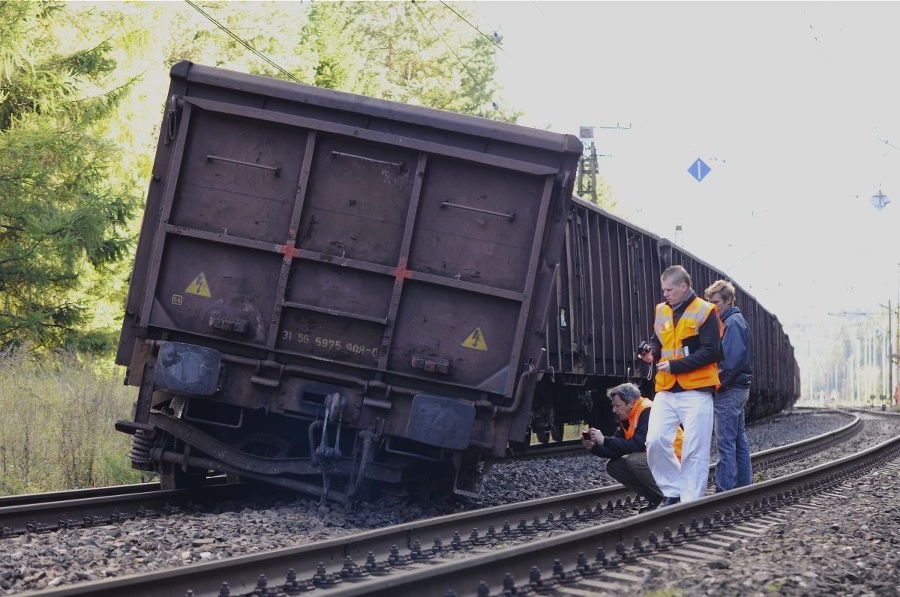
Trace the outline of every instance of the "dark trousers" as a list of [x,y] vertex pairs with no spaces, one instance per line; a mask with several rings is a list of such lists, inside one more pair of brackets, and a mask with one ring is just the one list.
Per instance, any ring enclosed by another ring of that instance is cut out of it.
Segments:
[[646,452],[627,453],[621,457],[608,460],[606,470],[609,475],[623,485],[651,502],[660,502],[665,499],[655,481],[647,463]]

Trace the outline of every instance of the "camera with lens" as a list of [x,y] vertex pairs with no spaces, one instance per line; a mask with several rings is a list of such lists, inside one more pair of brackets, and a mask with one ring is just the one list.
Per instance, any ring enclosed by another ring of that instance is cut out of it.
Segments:
[[651,352],[652,348],[650,344],[646,340],[642,340],[638,346],[636,354],[642,356],[650,352]]

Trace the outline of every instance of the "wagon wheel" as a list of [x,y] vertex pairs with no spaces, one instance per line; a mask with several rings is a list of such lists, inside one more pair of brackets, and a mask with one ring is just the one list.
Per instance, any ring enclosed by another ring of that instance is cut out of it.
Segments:
[[541,430],[535,432],[536,437],[541,444],[545,444],[549,443],[551,434],[551,430]]

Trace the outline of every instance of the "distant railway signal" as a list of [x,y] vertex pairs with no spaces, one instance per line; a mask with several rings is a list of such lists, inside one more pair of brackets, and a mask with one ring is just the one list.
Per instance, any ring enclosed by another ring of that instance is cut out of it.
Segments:
[[880,211],[886,207],[891,201],[888,196],[884,195],[880,188],[879,191],[870,198],[870,203],[874,206],[876,210]]
[[702,159],[698,158],[689,168],[688,171],[698,182],[702,181],[709,173],[711,169]]

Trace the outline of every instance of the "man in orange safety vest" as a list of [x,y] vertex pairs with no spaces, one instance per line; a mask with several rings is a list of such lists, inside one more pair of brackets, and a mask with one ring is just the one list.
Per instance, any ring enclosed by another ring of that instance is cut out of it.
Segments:
[[[613,436],[604,436],[599,429],[592,428],[582,434],[583,446],[597,456],[608,458],[606,469],[608,475],[647,500],[647,504],[641,508],[641,512],[654,509],[663,501],[664,497],[653,477],[648,465],[645,444],[652,401],[641,396],[638,387],[631,383],[624,383],[608,390],[607,395],[611,402],[613,411],[620,423]],[[671,449],[677,458],[681,458],[682,438],[681,429],[678,428],[675,440]]]

